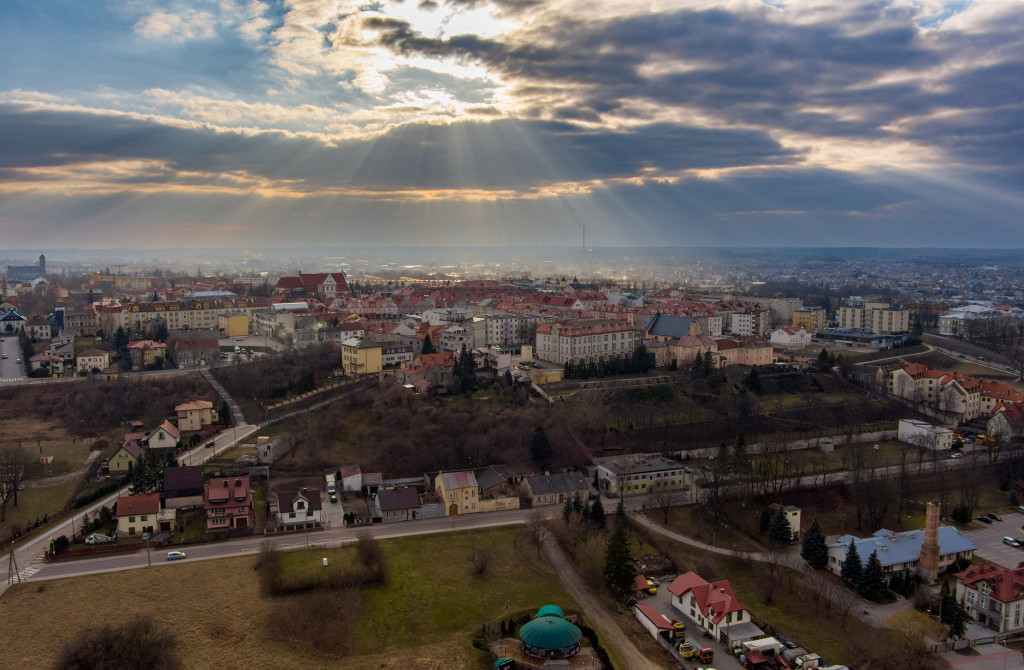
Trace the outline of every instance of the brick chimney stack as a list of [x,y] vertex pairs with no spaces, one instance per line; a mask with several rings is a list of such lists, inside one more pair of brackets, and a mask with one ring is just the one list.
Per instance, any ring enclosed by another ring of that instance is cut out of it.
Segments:
[[926,507],[925,534],[919,557],[918,574],[926,583],[934,583],[938,578],[940,552],[938,539],[939,521],[939,505],[935,502],[929,502]]

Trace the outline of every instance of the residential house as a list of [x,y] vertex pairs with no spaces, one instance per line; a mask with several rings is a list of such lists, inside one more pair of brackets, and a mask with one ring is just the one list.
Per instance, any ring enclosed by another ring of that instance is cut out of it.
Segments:
[[591,481],[582,473],[576,472],[536,475],[526,477],[525,486],[533,506],[537,506],[553,504],[562,504],[575,498],[586,501],[591,488]]
[[204,502],[204,482],[202,465],[192,467],[178,467],[166,468],[164,472],[163,491],[164,507],[171,509],[193,508],[202,506]]
[[811,344],[812,334],[803,328],[794,326],[781,326],[772,331],[770,341],[773,346],[780,347],[786,349],[794,348],[799,349],[805,348]]
[[51,340],[51,328],[49,323],[44,317],[36,315],[28,319],[25,324],[24,329],[29,338],[35,341]]
[[300,529],[321,527],[323,522],[323,514],[321,497],[319,489],[310,490],[305,488],[301,490],[286,490],[277,492],[278,505],[271,505],[271,512],[277,512],[276,521],[279,529]]
[[130,472],[145,458],[146,454],[145,450],[139,441],[132,439],[125,439],[115,452],[111,455],[107,461],[107,468],[109,473],[113,475],[124,475]]
[[999,634],[1015,634],[1024,630],[1024,565],[1008,569],[989,563],[984,563],[979,565],[972,565],[956,575],[957,581],[955,595],[955,599],[966,607],[972,621],[995,631]]
[[409,487],[397,489],[384,489],[377,492],[370,502],[371,515],[375,519],[379,519],[384,523],[414,520],[420,515],[420,500],[416,489]]
[[435,489],[445,507],[445,516],[452,516],[482,511],[482,506],[479,506],[480,499],[478,483],[473,473],[468,471],[459,471],[455,472],[440,472],[435,479]]
[[118,531],[119,535],[133,535],[148,532],[153,532],[158,526],[158,519],[161,508],[159,494],[154,493],[127,496],[118,496],[116,504]]
[[671,460],[661,457],[628,457],[609,460],[598,465],[598,476],[600,489],[606,496],[647,494],[661,490],[686,490],[689,485],[685,477],[684,466],[681,462]]
[[986,425],[986,434],[1004,440],[1024,436],[1024,404],[1018,403],[1012,403],[1004,404],[1000,403]]
[[169,421],[165,420],[161,424],[142,439],[142,443],[150,450],[156,452],[160,452],[173,451],[177,449],[180,437],[179,429]]
[[47,353],[41,353],[33,356],[29,361],[31,371],[35,372],[40,370],[44,370],[48,372],[50,376],[55,377],[61,376],[63,372],[63,361],[60,357]]
[[209,365],[214,361],[219,359],[220,351],[219,341],[215,339],[201,339],[194,341],[178,339],[173,341],[173,357],[175,365],[180,368]]
[[224,530],[251,529],[254,523],[253,502],[249,475],[239,477],[213,478],[204,484],[204,507],[207,518],[206,528],[207,532]]
[[750,612],[739,602],[728,580],[710,583],[692,571],[676,578],[668,588],[671,595],[672,607],[696,623],[716,640],[727,644],[729,639],[729,628],[738,624],[749,623],[751,619]]
[[752,336],[739,338],[724,338],[716,339],[716,343],[719,363],[722,368],[728,365],[741,365],[754,366],[769,365],[773,363],[773,348],[767,341],[759,337]]
[[110,357],[109,352],[93,349],[89,349],[78,354],[76,360],[76,371],[81,374],[88,374],[95,370],[103,371],[110,366]]
[[190,400],[175,407],[175,411],[177,415],[177,427],[181,433],[199,431],[213,424],[216,417],[211,400]]
[[130,357],[133,370],[140,370],[155,365],[158,358],[163,362],[167,360],[166,355],[166,343],[150,340],[129,341],[128,348],[128,352]]
[[342,365],[346,374],[354,376],[363,376],[380,374],[383,368],[383,349],[381,344],[373,342],[368,339],[361,339],[351,338],[342,342]]

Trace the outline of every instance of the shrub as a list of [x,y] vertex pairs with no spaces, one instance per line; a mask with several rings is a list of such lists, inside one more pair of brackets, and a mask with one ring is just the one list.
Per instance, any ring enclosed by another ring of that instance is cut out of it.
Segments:
[[160,626],[148,615],[138,615],[126,622],[105,625],[101,627],[81,631],[70,641],[66,642],[56,658],[55,666],[61,670],[115,670],[125,668],[136,670],[176,670],[183,666],[177,651],[177,640],[172,632]]

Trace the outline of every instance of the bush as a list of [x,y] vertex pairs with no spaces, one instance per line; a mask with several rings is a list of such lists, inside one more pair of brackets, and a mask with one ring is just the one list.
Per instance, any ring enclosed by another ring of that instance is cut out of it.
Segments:
[[118,670],[129,667],[135,670],[176,670],[183,666],[177,651],[177,640],[172,632],[160,626],[148,615],[138,615],[124,623],[110,624],[97,628],[81,631],[70,641],[66,642],[56,658],[55,667],[61,670]]

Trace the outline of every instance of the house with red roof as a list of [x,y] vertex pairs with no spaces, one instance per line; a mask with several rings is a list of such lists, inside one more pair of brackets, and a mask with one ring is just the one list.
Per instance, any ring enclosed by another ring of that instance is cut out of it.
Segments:
[[204,507],[207,518],[206,531],[251,529],[254,523],[253,500],[249,476],[245,476],[209,479],[204,485]]
[[715,639],[721,641],[723,637],[728,638],[728,630],[730,626],[751,621],[751,614],[738,600],[728,580],[724,580],[712,583],[705,580],[694,572],[689,572],[676,578],[668,588],[672,595],[671,600],[672,606],[700,626]]
[[972,620],[1001,634],[1019,632],[1024,629],[1024,562],[1014,569],[1006,569],[992,564],[970,565],[965,571],[956,574],[957,581],[955,594],[956,600],[964,604]]
[[154,531],[158,524],[158,518],[160,511],[160,497],[158,493],[123,496],[118,497],[116,504],[116,512],[118,523],[118,533],[122,535],[133,535]]

